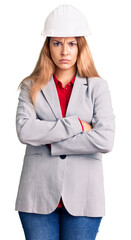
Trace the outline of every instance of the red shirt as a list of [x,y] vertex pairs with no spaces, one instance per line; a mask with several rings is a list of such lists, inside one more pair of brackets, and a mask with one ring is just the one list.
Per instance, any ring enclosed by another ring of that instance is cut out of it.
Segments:
[[[66,111],[70,97],[72,90],[76,75],[75,73],[75,75],[71,81],[63,88],[62,82],[58,80],[55,74],[53,74],[53,76],[56,87],[58,95],[61,108],[63,118],[64,116],[65,118]],[[63,205],[63,203],[62,198],[61,198],[59,203],[57,207],[62,207]],[[84,128],[80,119],[78,118],[81,124],[82,128],[83,132],[84,130]],[[50,146],[51,148],[51,143]]]

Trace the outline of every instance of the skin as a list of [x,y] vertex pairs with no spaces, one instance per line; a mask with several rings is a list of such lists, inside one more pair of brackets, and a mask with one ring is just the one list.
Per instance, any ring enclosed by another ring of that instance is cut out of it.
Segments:
[[[61,81],[63,87],[65,87],[66,86],[68,82],[70,82],[76,73],[77,69],[77,64],[76,66],[77,61],[78,51],[77,39],[74,37],[51,37],[50,39],[50,43],[49,45],[51,57],[55,65],[56,69],[55,73],[57,78]],[[84,131],[89,131],[91,128],[92,130],[92,126],[86,122],[81,120],[84,128]],[[62,63],[60,60],[62,59],[66,59],[71,60],[67,63]]]

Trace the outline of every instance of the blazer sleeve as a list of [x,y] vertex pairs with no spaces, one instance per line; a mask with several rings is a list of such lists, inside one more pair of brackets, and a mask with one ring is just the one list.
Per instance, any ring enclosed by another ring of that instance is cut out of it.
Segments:
[[97,88],[95,92],[94,111],[92,119],[92,129],[88,131],[84,131],[66,140],[60,142],[52,143],[51,146],[51,154],[52,156],[66,154],[66,155],[77,154],[89,154],[101,152],[102,153],[106,153],[111,151],[113,147],[115,132],[115,116],[113,113],[111,98],[109,89],[108,84],[106,80],[102,79],[102,80]]
[[25,80],[22,84],[18,99],[18,104],[16,114],[16,129],[17,135],[21,143],[26,144],[35,145],[33,146],[38,146],[52,143],[53,142],[58,142],[69,138],[81,132],[82,132],[82,130],[80,122],[77,116],[75,115],[70,116],[56,120],[57,121],[47,121],[38,119],[36,112],[32,103],[32,101],[30,95],[30,80]]

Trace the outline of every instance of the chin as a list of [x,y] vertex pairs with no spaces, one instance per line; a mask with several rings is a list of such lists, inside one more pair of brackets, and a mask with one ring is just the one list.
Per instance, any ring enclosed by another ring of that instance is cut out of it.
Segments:
[[60,69],[64,69],[62,70],[66,69],[69,69],[73,67],[74,66],[71,66],[67,64],[61,64],[63,65],[58,65],[56,66]]

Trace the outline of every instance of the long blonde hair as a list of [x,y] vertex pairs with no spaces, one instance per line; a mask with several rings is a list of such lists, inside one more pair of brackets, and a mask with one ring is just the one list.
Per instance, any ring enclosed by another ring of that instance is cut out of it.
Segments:
[[[50,37],[46,37],[45,41],[40,53],[38,60],[34,69],[32,73],[28,76],[22,80],[18,87],[18,91],[20,89],[23,82],[24,81],[28,79],[33,80],[34,83],[30,90],[30,93],[34,107],[35,107],[35,102],[36,96],[39,90],[43,88],[49,82],[50,78],[55,72],[55,65],[51,58],[50,51],[49,47]],[[82,77],[100,77],[95,67],[91,53],[85,37],[81,36],[83,37],[76,37],[78,46],[78,52],[77,63],[76,63],[79,76]]]

